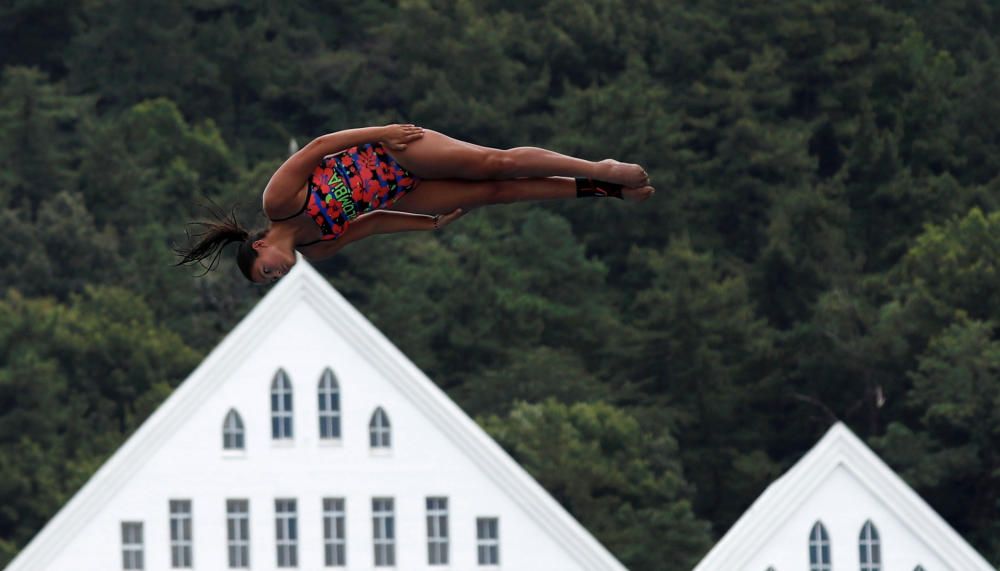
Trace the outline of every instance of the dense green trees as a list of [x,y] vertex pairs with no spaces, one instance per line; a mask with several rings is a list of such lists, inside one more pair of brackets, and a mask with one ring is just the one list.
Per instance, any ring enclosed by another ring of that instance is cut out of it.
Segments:
[[0,517],[5,539],[0,557],[11,557],[91,475],[129,432],[156,407],[198,362],[198,354],[184,343],[180,335],[157,324],[153,314],[140,297],[121,288],[104,286],[88,287],[62,305],[51,298],[28,299],[11,289],[0,302],[0,408],[4,413],[0,418],[0,497],[4,497]]
[[607,200],[521,205],[475,211],[439,235],[379,236],[352,246],[319,269],[633,569],[688,568],[774,478],[798,458],[836,418],[848,422],[993,563],[1000,563],[1000,418],[1000,285],[1000,134],[990,119],[1000,115],[1000,10],[985,0],[788,0],[747,3],[596,0],[355,2],[350,9],[312,0],[284,3],[12,1],[0,8],[0,264],[0,566],[15,552],[262,294],[228,263],[204,278],[174,267],[170,246],[184,239],[185,224],[215,202],[251,226],[262,225],[258,195],[294,137],[301,143],[327,130],[407,120],[488,146],[540,145],[594,159],[612,156],[645,164],[659,191],[640,208]]
[[707,526],[696,518],[691,505],[691,489],[685,482],[678,456],[678,445],[668,431],[643,429],[638,421],[621,410],[601,402],[564,405],[552,399],[535,404],[519,403],[507,417],[492,416],[481,420],[487,430],[562,504],[588,524],[589,530],[631,569],[656,569],[668,560],[682,570],[697,564],[697,556],[711,544]]

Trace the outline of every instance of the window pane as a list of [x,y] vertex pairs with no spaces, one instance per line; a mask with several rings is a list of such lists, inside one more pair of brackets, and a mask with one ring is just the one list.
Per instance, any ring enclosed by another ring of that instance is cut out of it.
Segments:
[[143,569],[143,563],[142,552],[143,548],[142,541],[142,522],[121,522],[122,544],[122,563],[124,569]]

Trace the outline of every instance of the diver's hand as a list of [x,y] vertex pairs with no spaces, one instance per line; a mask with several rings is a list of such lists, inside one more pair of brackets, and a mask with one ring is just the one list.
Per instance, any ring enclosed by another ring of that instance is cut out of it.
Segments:
[[411,124],[392,124],[384,127],[384,133],[380,140],[383,144],[391,150],[398,151],[406,150],[407,143],[423,138],[424,129]]
[[460,208],[458,208],[453,211],[444,215],[437,215],[433,217],[434,221],[433,230],[438,230],[445,227],[465,214],[465,212]]

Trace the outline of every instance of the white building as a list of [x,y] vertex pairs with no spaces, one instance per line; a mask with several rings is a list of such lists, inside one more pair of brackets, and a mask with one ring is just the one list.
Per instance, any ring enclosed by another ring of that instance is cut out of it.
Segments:
[[110,571],[126,569],[339,569],[470,570],[620,570],[625,568],[415,366],[302,259],[55,516],[8,567],[9,571]]
[[696,567],[695,571],[991,571],[993,567],[974,550],[897,475],[843,424],[837,423],[801,460],[766,490]]

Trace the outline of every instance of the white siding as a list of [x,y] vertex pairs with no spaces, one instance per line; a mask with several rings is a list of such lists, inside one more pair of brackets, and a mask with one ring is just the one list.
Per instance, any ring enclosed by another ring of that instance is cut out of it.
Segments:
[[821,520],[829,536],[831,548],[833,569],[859,570],[859,537],[864,523],[870,518],[878,530],[882,548],[882,568],[888,571],[912,571],[919,563],[928,569],[946,570],[950,569],[935,553],[933,547],[926,545],[909,529],[908,522],[901,521],[850,470],[841,465],[830,473],[797,509],[792,517],[775,529],[748,566],[749,569],[765,569],[772,564],[776,570],[809,569],[808,542],[810,530],[817,520]]

